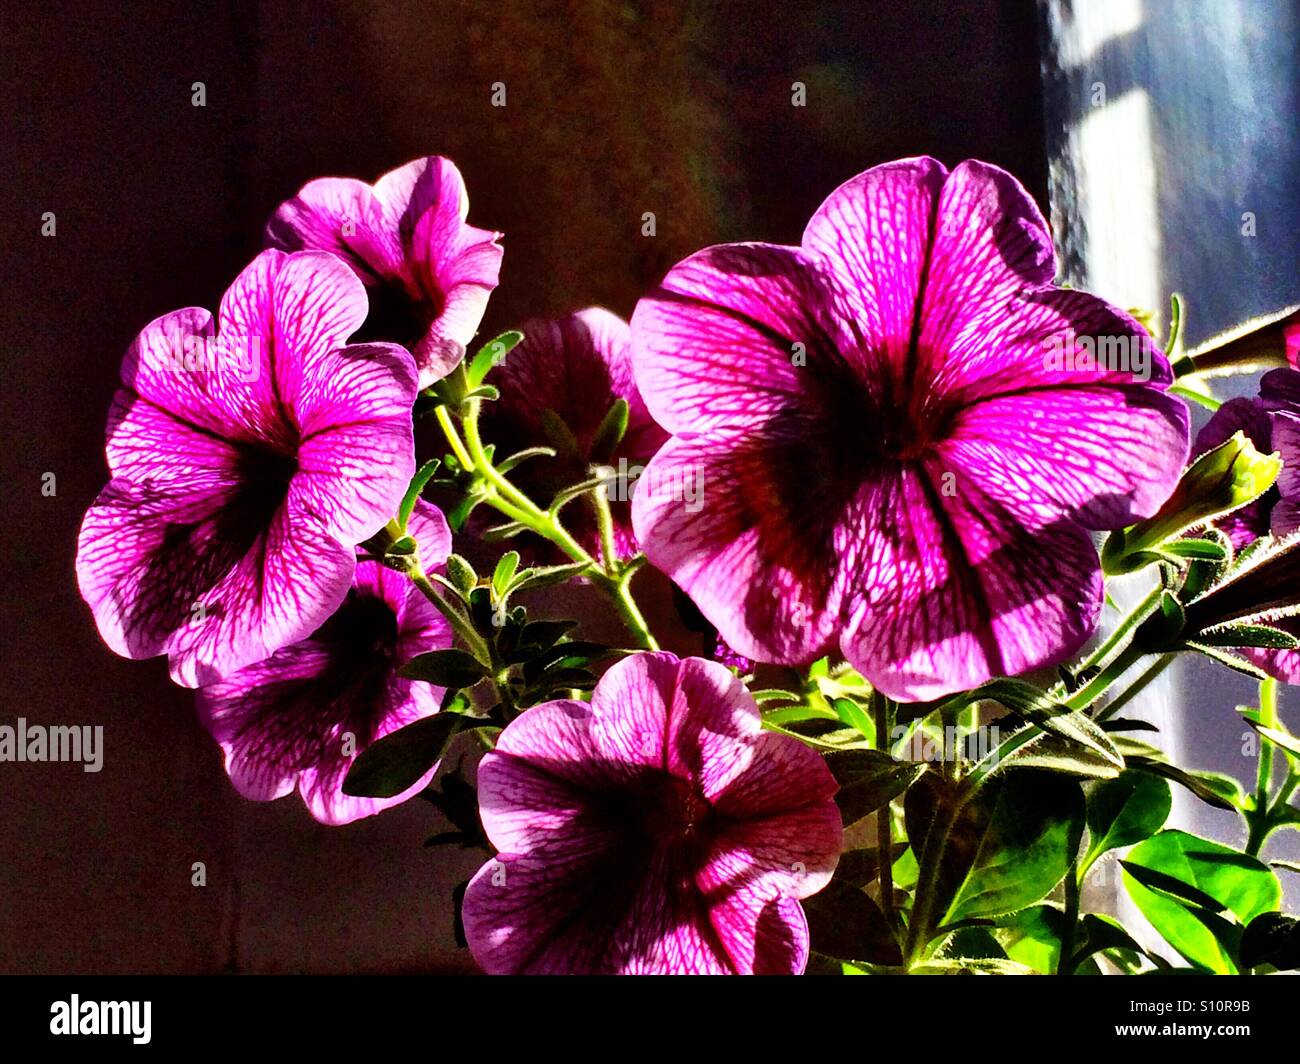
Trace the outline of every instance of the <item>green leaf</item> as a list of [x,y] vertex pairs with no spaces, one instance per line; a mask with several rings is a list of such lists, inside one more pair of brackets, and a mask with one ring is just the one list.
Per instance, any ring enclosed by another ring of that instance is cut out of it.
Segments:
[[750,691],[751,695],[760,706],[764,706],[770,703],[793,703],[799,701],[800,695],[784,689],[775,688]]
[[928,959],[910,968],[909,973],[919,975],[1031,975],[1036,974],[1032,968],[1009,959],[957,957],[939,957]]
[[[1114,778],[1119,775],[1124,762],[1117,756],[1092,745],[1085,745],[1058,735],[1027,728],[1014,733],[1006,739],[980,763],[976,771],[981,775],[1012,768],[1044,770],[1065,775],[1096,779]],[[1107,744],[1115,749],[1110,737],[1106,736]],[[1098,729],[1098,734],[1106,735]]]
[[1184,644],[1186,648],[1197,652],[1234,671],[1260,681],[1269,679],[1269,675],[1257,666],[1247,660],[1224,649],[1199,641],[1187,640]]
[[563,584],[574,577],[580,575],[587,570],[589,564],[581,562],[534,569],[530,575],[519,580],[513,589],[518,593]]
[[[982,787],[970,804],[980,813],[969,826],[957,824],[952,834],[973,828],[971,837],[962,841],[968,850],[973,841],[975,850],[964,875],[940,924],[947,925],[972,918],[997,916],[1025,907],[1042,899],[1061,881],[1078,849],[1084,822],[1084,799],[1078,782],[1056,774],[1021,772],[992,780]],[[950,836],[947,848],[951,849],[955,840]]]
[[456,829],[457,841],[464,845],[487,846],[487,840],[481,824],[476,789],[463,776],[461,766],[457,765],[453,771],[444,773],[421,795],[438,809]]
[[455,713],[438,713],[415,722],[374,742],[359,754],[350,767],[342,787],[344,794],[356,797],[387,798],[396,796],[414,785],[441,757],[449,741],[467,718]]
[[1263,964],[1269,964],[1281,971],[1300,969],[1300,919],[1278,912],[1268,912],[1258,916],[1249,923],[1243,932],[1240,945],[1241,966],[1246,969]]
[[1101,781],[1088,794],[1086,822],[1091,836],[1089,859],[1109,850],[1137,843],[1153,835],[1163,827],[1171,809],[1172,797],[1168,782],[1160,777],[1130,770],[1113,780]]
[[544,674],[554,670],[580,668],[613,652],[612,649],[601,643],[579,640],[555,643],[524,664],[524,678],[529,683],[533,683]]
[[503,474],[507,474],[517,466],[531,458],[538,457],[556,457],[556,452],[553,448],[545,447],[533,447],[524,449],[509,456],[497,464],[497,471]]
[[436,472],[441,464],[440,460],[435,458],[426,462],[420,467],[411,481],[399,507],[398,518],[398,524],[402,531],[406,531],[409,519],[417,501],[426,485]]
[[811,950],[840,960],[889,965],[902,964],[900,949],[880,909],[872,899],[861,890],[837,879],[832,879],[825,889],[802,901],[809,928]]
[[629,406],[626,400],[617,397],[593,435],[589,451],[591,462],[599,465],[609,461],[625,435],[629,420]]
[[1171,764],[1157,747],[1123,736],[1114,736],[1115,743],[1123,756],[1127,767],[1135,771],[1156,775],[1180,784],[1201,800],[1216,808],[1235,811],[1239,806],[1240,785],[1232,778],[1208,772],[1192,772]]
[[1248,723],[1264,738],[1289,754],[1296,757],[1300,757],[1300,739],[1281,729],[1265,726],[1254,721],[1248,719]]
[[833,709],[841,721],[855,729],[868,741],[875,743],[875,726],[871,717],[863,707],[851,699],[841,697],[832,699],[830,703]]
[[845,750],[826,754],[826,762],[841,787],[835,798],[846,824],[851,824],[882,807],[907,790],[927,769],[926,765],[896,760],[884,752],[873,750]]
[[578,621],[568,620],[540,620],[527,623],[519,633],[516,645],[506,658],[508,664],[517,664],[529,660],[551,647],[578,625]]
[[1118,951],[1148,957],[1160,967],[1163,963],[1160,959],[1147,953],[1143,948],[1119,922],[1112,917],[1102,914],[1087,913],[1081,917],[1078,929],[1078,946],[1071,960],[1071,970],[1076,969],[1089,957],[1100,952]]
[[1293,636],[1279,629],[1265,625],[1253,624],[1237,624],[1201,632],[1196,637],[1198,643],[1216,647],[1254,647],[1274,649],[1294,649],[1300,646],[1300,641]]
[[1271,862],[1272,867],[1297,874],[1300,874],[1300,862],[1296,862],[1279,860]]
[[398,670],[400,675],[406,678],[425,681],[449,689],[459,689],[471,686],[490,674],[488,668],[466,651],[456,648],[428,652],[417,656]]
[[1262,913],[1278,909],[1281,893],[1277,879],[1263,863],[1243,853],[1179,830],[1165,830],[1135,847],[1121,864],[1127,891],[1152,926],[1194,966],[1217,973],[1231,974],[1237,971],[1234,959],[1240,929],[1217,914],[1222,910],[1232,913],[1240,925],[1245,925]]
[[1001,919],[992,933],[1010,959],[1045,974],[1056,972],[1062,939],[1066,926],[1065,914],[1058,906],[1048,903],[1031,906]]
[[1026,748],[1029,744],[1014,744],[1014,750],[999,758],[1005,762],[1012,756],[1023,767],[1039,767],[1091,776],[1115,776],[1123,766],[1123,761],[1106,733],[1086,713],[1075,711],[1034,685],[1016,679],[998,679],[986,683],[972,691],[949,700],[938,707],[945,720],[967,705],[983,701],[994,701],[1065,743],[1038,744],[1036,753]]
[[523,333],[516,330],[511,330],[501,334],[485,345],[476,353],[468,367],[468,377],[471,387],[478,387],[493,367],[501,364],[512,349],[524,338]]
[[1223,544],[1215,540],[1192,538],[1170,541],[1162,547],[1162,552],[1176,557],[1212,561],[1224,561],[1227,557],[1227,550]]
[[1111,718],[1101,723],[1101,727],[1108,733],[1117,732],[1138,731],[1159,732],[1159,727],[1151,722],[1134,718]]
[[549,445],[555,449],[558,455],[574,460],[585,465],[584,454],[573,431],[556,411],[548,407],[542,410],[538,415],[539,426]]
[[448,556],[445,564],[448,577],[462,596],[468,597],[476,586],[478,578],[473,566],[461,555],[453,553]]
[[516,573],[520,560],[519,552],[512,550],[503,555],[499,560],[494,570],[492,578],[492,587],[498,599],[504,598]]

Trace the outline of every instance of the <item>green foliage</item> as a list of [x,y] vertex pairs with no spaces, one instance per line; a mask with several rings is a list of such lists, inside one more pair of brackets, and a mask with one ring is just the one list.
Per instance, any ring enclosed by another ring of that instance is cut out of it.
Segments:
[[1218,974],[1237,973],[1242,928],[1263,913],[1276,910],[1280,900],[1280,885],[1270,869],[1256,858],[1211,841],[1177,830],[1164,830],[1135,847],[1122,862],[1126,890],[1149,922],[1194,968]]

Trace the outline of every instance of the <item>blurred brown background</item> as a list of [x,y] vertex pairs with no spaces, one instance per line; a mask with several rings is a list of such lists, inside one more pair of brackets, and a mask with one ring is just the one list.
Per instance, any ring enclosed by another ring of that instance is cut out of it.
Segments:
[[[480,864],[478,854],[420,847],[442,824],[422,801],[340,830],[316,825],[295,797],[262,806],[238,800],[225,778],[217,748],[193,721],[192,695],[169,684],[162,661],[126,662],[105,650],[76,591],[72,562],[79,519],[105,479],[101,433],[120,358],[135,333],[155,315],[186,305],[214,306],[226,284],[257,249],[265,216],[310,177],[337,173],[369,179],[420,154],[443,153],[458,162],[470,189],[472,223],[505,232],[503,279],[483,326],[488,335],[528,317],[599,302],[626,316],[639,294],[678,259],[706,244],[743,238],[796,243],[807,216],[836,185],[866,167],[907,154],[985,158],[1016,172],[1042,202],[1046,189],[1034,6],[1026,0],[686,3],[631,2],[473,3],[155,3],[130,7],[99,0],[19,6],[9,0],[2,7],[5,282],[0,291],[4,389],[4,628],[0,720],[105,726],[105,766],[97,775],[73,765],[0,764],[0,972],[395,971],[472,969],[452,938],[449,891]],[[207,864],[207,887],[190,886],[193,862]],[[656,213],[657,237],[639,235],[644,211]],[[44,211],[56,212],[57,236],[40,236]],[[491,107],[492,83],[505,83],[507,107]],[[807,107],[791,106],[794,81],[806,84]],[[44,472],[57,475],[57,496],[41,496]],[[206,107],[191,106],[192,84],[205,83]]]

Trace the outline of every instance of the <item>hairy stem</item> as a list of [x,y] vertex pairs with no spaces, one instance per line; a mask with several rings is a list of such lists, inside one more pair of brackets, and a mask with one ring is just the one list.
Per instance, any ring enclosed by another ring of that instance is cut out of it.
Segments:
[[[876,821],[878,873],[882,913],[888,927],[893,930],[895,922],[893,900],[892,857],[892,817],[890,803],[886,802],[877,812]],[[871,694],[877,749],[889,752],[890,719],[890,707],[887,697],[874,689]]]
[[425,596],[446,618],[454,631],[466,645],[476,658],[485,664],[492,663],[492,654],[469,620],[449,601],[421,569],[415,568],[409,571],[409,576],[415,585]]
[[[1258,856],[1272,828],[1272,818],[1270,814],[1269,797],[1273,772],[1273,744],[1263,737],[1259,736],[1256,785],[1254,806],[1248,818],[1249,828],[1245,852],[1252,856]],[[1278,707],[1278,685],[1276,680],[1270,678],[1262,681],[1259,688],[1260,714],[1260,724],[1265,727],[1276,728]]]
[[496,469],[481,439],[478,423],[480,400],[469,400],[462,418],[463,439],[446,405],[438,407],[435,415],[453,452],[465,468],[480,475],[490,488],[484,499],[497,510],[555,545],[574,561],[587,566],[586,576],[607,594],[641,649],[658,650],[658,645],[630,590],[631,569],[618,566],[614,558],[612,544],[612,523],[608,533],[609,547],[604,546],[606,531],[602,527],[602,548],[606,553],[605,566],[601,566],[562,525],[557,515],[541,508]]

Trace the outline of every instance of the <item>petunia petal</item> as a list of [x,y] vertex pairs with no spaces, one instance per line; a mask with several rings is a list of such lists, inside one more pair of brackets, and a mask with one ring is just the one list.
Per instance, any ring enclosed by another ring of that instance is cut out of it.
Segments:
[[137,658],[169,653],[173,680],[187,687],[210,683],[313,632],[345,597],[355,565],[353,548],[343,546],[310,519],[292,519],[280,508],[264,529],[257,522],[232,531],[231,486],[214,477],[202,493],[195,482],[189,495],[174,495],[174,483],[165,491],[119,479],[110,483],[87,513],[79,540],[77,571],[82,594],[94,612],[102,637],[115,652]]
[[670,653],[640,653],[624,659],[605,672],[593,695],[591,729],[593,745],[603,761],[654,768],[691,781],[707,798],[721,790],[747,766],[751,755],[751,741],[759,732],[759,712],[751,696],[738,678],[722,665],[697,658],[680,660]]
[[342,258],[367,285],[377,284],[392,270],[395,260],[384,234],[384,213],[370,186],[358,180],[346,178],[323,178],[308,182],[294,198],[283,203],[268,222],[265,235],[267,246],[287,251],[313,250],[329,252]]
[[1075,387],[1006,394],[969,405],[958,416],[950,438],[937,447],[937,463],[950,463],[957,492],[972,480],[981,491],[1008,504],[1052,508],[1055,514],[1096,530],[1118,529],[1156,512],[1176,485],[1188,453],[1188,410],[1178,397],[1152,388]]
[[720,427],[751,427],[760,425],[805,391],[814,365],[841,360],[838,352],[850,346],[839,322],[827,306],[825,279],[800,249],[767,244],[737,244],[706,248],[673,267],[657,290],[639,301],[631,321],[636,382],[654,419],[671,433],[698,434]]
[[859,369],[873,378],[886,366],[896,378],[906,369],[914,337],[913,322],[927,274],[934,220],[947,171],[934,159],[924,157],[902,160],[875,167],[847,181],[827,197],[806,226],[801,246],[823,266],[833,283],[844,316],[855,326],[854,343],[846,348],[859,359]]
[[341,259],[325,252],[306,251],[289,254],[272,249],[260,253],[237,277],[223,297],[219,314],[219,340],[223,349],[246,351],[249,362],[259,359],[266,385],[272,388],[275,401],[283,408],[296,409],[306,379],[314,381],[329,368],[331,356],[366,319],[368,304],[363,284]]
[[277,405],[260,346],[219,340],[210,313],[198,308],[187,308],[157,318],[142,330],[124,356],[121,368],[122,389],[116,394],[108,422],[106,451],[111,472],[126,474],[134,453],[151,450],[159,434],[151,429],[165,417],[197,432],[228,440],[270,439],[281,435],[282,417]]
[[298,410],[302,433],[297,454],[297,469],[290,486],[288,504],[324,521],[334,535],[355,544],[375,533],[394,513],[416,468],[410,410],[416,393],[415,367],[409,354],[394,344],[348,346],[330,353],[305,374]]
[[837,627],[845,589],[838,577],[834,503],[822,489],[817,461],[803,462],[786,448],[749,437],[675,438],[663,446],[638,480],[633,500],[633,526],[649,560],[682,588],[734,649],[754,660],[803,664],[826,649]]
[[944,474],[954,472],[933,462],[922,468],[906,467],[864,490],[858,509],[845,518],[846,527],[863,529],[856,558],[855,588],[840,646],[846,657],[886,695],[905,701],[924,701],[972,688],[994,676],[1018,674],[1062,661],[1081,646],[1095,629],[1101,606],[1101,568],[1091,540],[1074,523],[1052,518],[1052,506],[1014,509],[984,493],[977,478],[955,469],[955,490],[945,493]]

